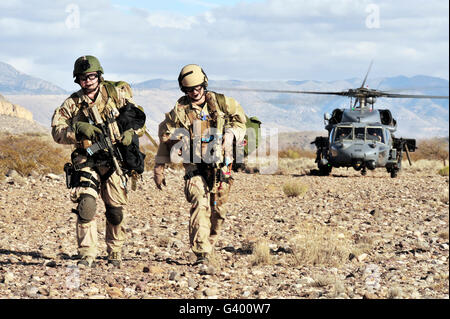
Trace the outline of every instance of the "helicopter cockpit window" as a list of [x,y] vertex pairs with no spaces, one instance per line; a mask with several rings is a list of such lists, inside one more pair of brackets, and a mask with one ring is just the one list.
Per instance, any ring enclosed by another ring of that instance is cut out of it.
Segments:
[[335,141],[338,141],[346,139],[353,139],[352,131],[352,127],[337,127],[335,137]]
[[358,139],[364,140],[365,138],[365,128],[363,127],[356,127],[355,130],[355,138]]
[[383,133],[382,128],[367,128],[367,132],[366,139],[378,142],[384,143]]

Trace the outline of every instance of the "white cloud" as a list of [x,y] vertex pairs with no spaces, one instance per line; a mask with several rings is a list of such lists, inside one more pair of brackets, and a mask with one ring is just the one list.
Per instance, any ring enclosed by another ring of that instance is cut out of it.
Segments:
[[[250,79],[307,79],[330,80],[362,76],[372,58],[376,61],[372,69],[374,76],[429,74],[448,78],[449,35],[448,1],[391,1],[323,0],[319,1],[297,0],[269,0],[257,2],[239,2],[235,5],[216,6],[201,0],[206,10],[196,16],[172,12],[137,9],[124,10],[106,0],[52,1],[48,0],[0,1],[0,43],[5,43],[0,54],[0,60],[22,67],[35,76],[39,76],[67,88],[73,88],[71,73],[74,60],[79,56],[87,54],[98,55],[105,69],[106,75],[123,76],[130,82],[158,77],[175,79],[181,67],[189,63],[201,64],[211,78]],[[379,6],[380,28],[367,28],[366,21],[368,13],[365,8],[374,2]],[[65,10],[70,3],[79,6],[80,28],[67,28],[65,22],[69,13]]]
[[198,20],[194,17],[186,17],[181,15],[177,15],[169,13],[165,13],[159,12],[161,13],[151,13],[147,16],[146,20],[151,26],[161,28],[172,28],[177,29],[190,30],[194,24],[198,24]]

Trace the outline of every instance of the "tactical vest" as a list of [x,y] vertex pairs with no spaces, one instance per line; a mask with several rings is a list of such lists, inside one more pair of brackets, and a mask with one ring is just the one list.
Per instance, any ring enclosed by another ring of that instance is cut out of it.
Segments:
[[[109,81],[102,81],[103,85],[101,88],[102,102],[98,111],[106,123],[104,116],[105,112],[110,112],[117,118],[115,122],[108,124],[113,135],[113,143],[119,141],[123,132],[131,128],[136,130],[142,127],[141,134],[133,136],[132,142],[129,146],[125,146],[119,143],[117,144],[120,152],[124,159],[124,168],[130,173],[136,172],[138,174],[142,174],[145,168],[145,154],[140,151],[139,146],[139,137],[143,135],[145,131],[145,114],[142,107],[128,103],[123,106],[119,109],[121,102],[117,93],[116,87],[124,86],[130,90],[131,97],[131,89],[127,83],[122,81],[115,82]],[[87,119],[90,118],[88,110],[82,105],[81,98],[77,92],[70,95],[76,105]],[[130,123],[130,119],[136,121],[136,123]],[[86,148],[81,145],[76,145],[80,148]],[[108,102],[110,97],[114,103]],[[136,106],[138,110],[134,109],[130,106]],[[135,113],[142,113],[137,115]]]

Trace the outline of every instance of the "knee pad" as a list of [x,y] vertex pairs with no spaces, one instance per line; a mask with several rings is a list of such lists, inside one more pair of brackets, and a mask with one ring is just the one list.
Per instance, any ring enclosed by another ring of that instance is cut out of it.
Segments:
[[86,194],[82,194],[79,199],[79,203],[77,208],[79,220],[82,223],[87,223],[93,220],[94,217],[96,212],[96,200],[92,195]]
[[115,226],[120,224],[122,222],[123,218],[123,208],[121,207],[116,207],[106,206],[106,218],[109,223]]

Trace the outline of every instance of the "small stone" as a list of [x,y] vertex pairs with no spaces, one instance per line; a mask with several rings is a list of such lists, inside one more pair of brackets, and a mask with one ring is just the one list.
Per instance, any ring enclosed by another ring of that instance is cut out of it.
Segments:
[[26,289],[26,295],[29,297],[36,297],[37,293],[39,292],[39,288],[38,288],[34,286],[31,286]]
[[213,296],[217,296],[219,292],[218,291],[216,288],[208,288],[204,290],[203,293],[205,296],[209,297]]
[[166,271],[162,268],[158,266],[150,266],[149,269],[149,273],[154,274],[161,274],[165,272]]
[[361,262],[365,260],[365,259],[369,256],[365,253],[362,254],[357,257],[357,259],[360,263]]
[[52,268],[50,268],[48,269],[44,272],[45,277],[46,276],[55,276],[56,274],[56,270]]
[[46,175],[46,178],[53,180],[61,180],[61,176],[51,173],[50,173]]
[[367,292],[366,292],[363,297],[363,299],[378,299],[378,298],[375,294]]
[[375,210],[370,211],[370,214],[375,217],[379,217],[380,213],[378,208],[373,209]]
[[198,286],[196,281],[194,279],[190,278],[188,278],[188,285],[189,287],[194,289],[198,287],[196,286]]
[[56,261],[52,261],[54,260],[47,262],[45,265],[45,266],[53,268],[57,266],[57,265]]
[[242,295],[244,298],[248,298],[250,296],[251,292],[249,291],[244,291],[242,294]]
[[9,272],[8,272],[4,275],[3,279],[3,283],[8,284],[10,284],[14,279],[14,274]]
[[170,273],[169,278],[170,281],[177,281],[177,282],[181,279],[181,275],[174,271]]
[[123,296],[123,295],[120,289],[116,287],[111,287],[107,289],[107,291],[108,295],[112,298],[122,298]]
[[46,287],[41,287],[40,289],[39,287],[38,293],[44,296],[49,296],[50,294],[50,293],[49,289],[45,288]]

